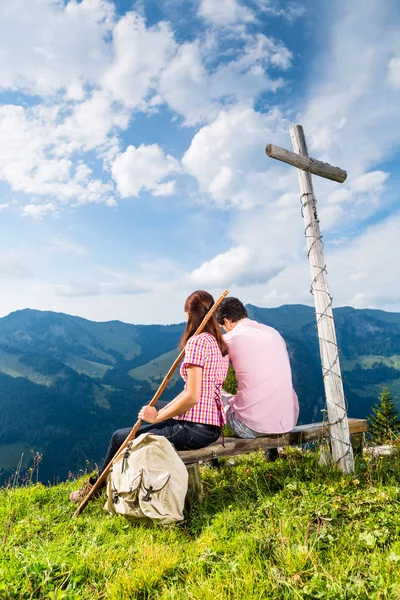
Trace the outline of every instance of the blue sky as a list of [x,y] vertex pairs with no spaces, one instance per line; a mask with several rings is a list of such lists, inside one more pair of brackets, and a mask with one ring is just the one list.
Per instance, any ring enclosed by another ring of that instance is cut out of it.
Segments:
[[264,146],[270,142],[291,149],[289,129],[296,122],[304,125],[311,155],[346,169],[350,175],[344,185],[314,179],[334,304],[400,311],[400,286],[396,261],[400,253],[400,215],[398,199],[400,147],[400,6],[396,0],[309,1],[245,0],[141,0],[134,2],[103,0],[15,0],[0,7],[0,316],[25,307],[77,314],[93,320],[118,319],[132,323],[181,322],[184,299],[193,289],[205,288],[216,296],[226,287],[245,302],[269,307],[292,303],[312,303],[296,170],[265,157]]

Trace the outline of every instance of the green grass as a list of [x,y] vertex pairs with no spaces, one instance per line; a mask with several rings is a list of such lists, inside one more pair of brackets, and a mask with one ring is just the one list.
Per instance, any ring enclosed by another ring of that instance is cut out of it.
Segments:
[[106,409],[110,409],[110,405],[108,401],[107,396],[106,390],[99,386],[95,385],[93,386],[94,398],[95,404],[96,404],[100,407]]
[[[128,374],[133,378],[139,380],[146,380],[151,384],[153,388],[157,388],[164,378],[165,374],[179,354],[179,349],[175,349],[165,353],[143,365],[130,370]],[[180,378],[179,369],[177,369],[171,379],[171,383],[175,383]]]
[[[382,383],[377,384],[371,384],[367,385],[362,389],[353,389],[353,392],[362,397],[373,397],[378,398],[382,390]],[[394,395],[396,400],[400,397],[400,378],[396,378],[398,379],[393,379],[388,382],[389,387],[392,394]]]
[[47,488],[39,485],[0,491],[0,531],[4,532],[0,553],[0,598],[25,599],[43,598],[50,599],[224,600],[341,599],[399,599],[400,595],[400,461],[398,456],[357,462],[356,475],[346,476],[327,467],[318,466],[318,453],[289,451],[286,456],[273,463],[266,463],[261,453],[239,458],[234,468],[225,463],[218,469],[203,467],[202,473],[206,494],[203,504],[194,508],[184,524],[166,528],[133,526],[124,519],[110,516],[103,511],[104,498],[92,501],[81,516],[71,521],[73,506],[68,503],[68,494],[76,486],[73,482]]
[[30,366],[24,364],[19,361],[19,355],[8,353],[0,348],[0,372],[1,372],[14,378],[20,377],[24,377],[35,383],[40,385],[51,386],[54,382],[55,378],[49,375],[44,375],[38,372]]
[[64,362],[68,366],[76,371],[81,374],[82,373],[91,377],[102,378],[109,369],[112,369],[112,366],[84,359],[75,354],[68,353],[67,357]]
[[341,356],[341,363],[345,371],[346,370],[351,370],[358,364],[364,369],[371,369],[375,363],[382,364],[395,369],[400,370],[400,355],[393,355],[389,357],[385,356],[377,355],[360,355],[353,359],[346,359]]

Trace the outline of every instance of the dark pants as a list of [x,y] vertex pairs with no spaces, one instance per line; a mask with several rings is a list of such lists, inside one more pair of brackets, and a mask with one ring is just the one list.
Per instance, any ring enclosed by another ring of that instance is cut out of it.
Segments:
[[[152,433],[166,437],[174,446],[177,451],[182,450],[192,450],[202,448],[216,441],[220,434],[221,429],[217,426],[208,425],[173,419],[169,419],[161,423],[142,426],[137,435],[144,433]],[[100,475],[118,451],[121,446],[130,432],[132,428],[124,428],[114,432],[111,439],[107,454],[99,470]]]

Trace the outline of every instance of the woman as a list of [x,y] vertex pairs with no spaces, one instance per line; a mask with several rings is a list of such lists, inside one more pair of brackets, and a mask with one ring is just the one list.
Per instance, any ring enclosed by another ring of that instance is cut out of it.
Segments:
[[[184,309],[187,317],[187,323],[181,343],[182,347],[186,346],[184,359],[180,371],[185,384],[184,390],[173,400],[160,410],[146,405],[139,411],[138,418],[151,424],[140,428],[139,433],[152,433],[164,436],[172,443],[177,450],[185,450],[202,448],[217,440],[225,420],[225,415],[221,401],[221,389],[226,377],[229,361],[227,348],[214,314],[208,321],[202,333],[195,336],[195,332],[214,302],[213,298],[207,291],[199,290],[192,293],[186,300]],[[118,451],[131,430],[127,428],[115,431],[111,439],[107,455],[99,471],[100,475]],[[82,489],[71,493],[70,500],[80,503],[96,480],[92,478]]]

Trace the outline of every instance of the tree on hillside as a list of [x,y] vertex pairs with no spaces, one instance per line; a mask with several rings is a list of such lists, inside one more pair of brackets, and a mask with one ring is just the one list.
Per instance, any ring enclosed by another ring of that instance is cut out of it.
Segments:
[[377,443],[383,443],[392,441],[394,437],[400,434],[400,411],[396,409],[393,397],[392,397],[388,388],[384,386],[377,402],[372,408],[372,413],[368,419],[372,440]]
[[232,394],[236,394],[238,389],[238,385],[234,369],[230,362],[229,366],[227,376],[223,386],[223,388],[227,393]]

